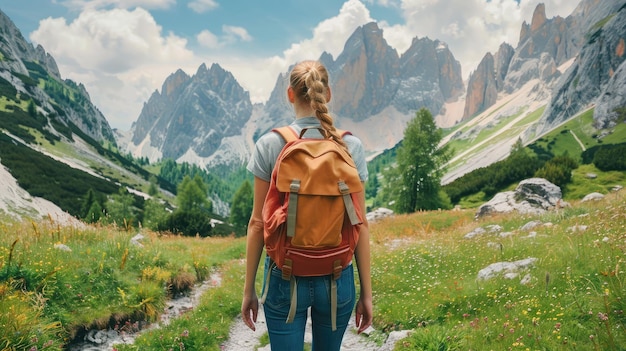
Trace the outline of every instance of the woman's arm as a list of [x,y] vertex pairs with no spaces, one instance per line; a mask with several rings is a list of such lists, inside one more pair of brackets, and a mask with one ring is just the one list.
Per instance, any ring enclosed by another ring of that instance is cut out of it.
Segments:
[[[360,295],[355,308],[356,325],[358,328],[358,334],[367,329],[372,324],[373,316],[372,288],[371,281],[370,246],[369,230],[366,218],[362,218],[364,222],[360,225],[359,236],[359,240],[355,252],[355,257],[358,270],[360,285]],[[363,190],[356,195],[361,209],[365,210],[365,195]]]
[[256,275],[259,265],[264,245],[264,224],[262,216],[263,203],[269,187],[269,183],[255,176],[254,185],[254,196],[253,209],[247,231],[246,262],[246,269],[243,298],[241,310],[244,323],[251,329],[255,330],[255,323],[257,319],[258,309],[258,299],[255,288]]

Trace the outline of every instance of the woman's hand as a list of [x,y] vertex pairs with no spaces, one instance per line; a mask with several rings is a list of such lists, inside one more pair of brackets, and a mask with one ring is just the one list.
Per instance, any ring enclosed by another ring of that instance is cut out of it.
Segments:
[[259,305],[258,298],[255,293],[253,296],[244,296],[242,303],[241,311],[242,315],[242,318],[244,322],[251,330],[255,331],[256,329],[255,324],[257,320],[258,310]]
[[360,297],[356,304],[355,313],[356,325],[358,329],[358,335],[364,331],[371,326],[373,319],[373,309],[372,300],[366,298]]

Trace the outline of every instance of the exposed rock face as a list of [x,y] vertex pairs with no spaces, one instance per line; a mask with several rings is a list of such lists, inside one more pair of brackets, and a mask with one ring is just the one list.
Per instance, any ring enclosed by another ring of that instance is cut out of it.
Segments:
[[463,119],[470,117],[479,112],[483,111],[488,107],[494,104],[497,100],[498,90],[495,71],[494,57],[488,52],[483,58],[475,71],[471,74],[469,79],[465,105]]
[[348,116],[356,120],[362,120],[381,111],[393,98],[398,87],[398,78],[399,59],[395,50],[389,46],[382,36],[382,32],[376,23],[370,23],[357,29],[347,41],[343,52],[329,68],[330,74],[334,82],[334,108],[336,113],[343,116]]
[[[609,82],[626,58],[624,54],[624,39],[626,35],[626,1],[596,1],[586,0],[580,4],[575,13],[581,15],[585,15],[582,28],[584,35],[583,46],[577,58],[567,71],[560,78],[555,88],[555,92],[543,115],[535,133],[542,133],[570,118],[576,113],[592,103],[600,96],[603,107],[596,115],[599,119],[599,125],[606,125],[611,118],[605,118],[609,114],[608,110],[619,103],[612,102],[615,91],[617,100],[624,99],[619,96],[620,88],[613,85],[623,79],[620,74],[614,81],[610,91],[607,89]],[[604,94],[606,90],[608,95]]]
[[597,128],[611,128],[615,126],[618,116],[614,109],[626,106],[626,61],[624,61],[608,81],[606,88],[596,102],[596,106],[594,112],[594,119]]
[[581,37],[578,16],[569,16],[565,19],[559,16],[550,19],[546,18],[544,5],[540,4],[536,7],[530,26],[524,21],[520,34],[520,40],[509,65],[509,73],[504,82],[503,90],[508,93],[515,91],[532,79],[538,78],[544,80],[551,78],[549,73],[553,74],[557,72],[556,67],[573,57],[579,52],[581,45]]
[[57,79],[61,79],[59,71],[55,61],[50,55],[46,53],[43,47],[39,44],[36,48],[31,44],[27,42],[19,30],[9,18],[0,10],[0,35],[4,40],[0,40],[0,49],[2,53],[10,59],[6,59],[0,60],[0,67],[29,76],[29,73],[24,62],[37,62],[46,69],[49,74]]
[[497,194],[488,202],[480,206],[475,216],[480,217],[493,213],[506,213],[514,211],[531,214],[540,214],[558,206],[561,207],[568,205],[562,199],[561,189],[552,183],[542,178],[532,178],[521,181],[514,191],[503,192]]

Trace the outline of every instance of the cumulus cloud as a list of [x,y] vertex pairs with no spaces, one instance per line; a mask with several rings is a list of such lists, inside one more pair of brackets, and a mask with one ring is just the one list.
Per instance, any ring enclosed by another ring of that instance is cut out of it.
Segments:
[[219,47],[220,44],[219,39],[217,36],[208,30],[204,30],[197,34],[196,39],[200,45],[204,47],[213,49]]
[[71,9],[79,10],[92,9],[115,8],[119,8],[128,9],[138,7],[149,9],[166,9],[175,4],[177,0],[58,0],[59,3]]
[[251,41],[253,37],[249,34],[245,28],[241,27],[226,25],[225,24],[222,28],[227,37],[231,38],[235,38],[235,40],[247,41]]
[[[187,40],[172,34],[163,35],[162,29],[147,11],[139,7],[132,11],[122,9],[104,10],[86,10],[70,23],[62,18],[48,18],[41,21],[38,29],[31,33],[30,38],[34,43],[41,43],[54,57],[62,74],[86,86],[95,104],[105,115],[111,124],[129,127],[129,123],[138,116],[142,105],[152,93],[150,87],[160,86],[165,78],[179,68],[197,66],[197,58],[187,47]],[[147,80],[152,84],[146,85]]]
[[358,0],[349,0],[343,4],[338,15],[320,22],[314,29],[311,38],[292,44],[290,48],[283,52],[282,58],[287,62],[287,66],[298,61],[305,59],[316,59],[325,51],[332,54],[335,59],[342,51],[347,40],[357,27],[372,21],[369,10]]
[[248,42],[253,40],[253,38],[245,28],[236,26],[222,25],[222,33],[221,37],[208,30],[204,30],[197,34],[196,37],[197,43],[206,48],[215,49],[240,42]]
[[192,9],[194,11],[198,13],[204,13],[214,9],[218,7],[219,5],[218,3],[213,0],[195,0],[188,3],[188,7]]

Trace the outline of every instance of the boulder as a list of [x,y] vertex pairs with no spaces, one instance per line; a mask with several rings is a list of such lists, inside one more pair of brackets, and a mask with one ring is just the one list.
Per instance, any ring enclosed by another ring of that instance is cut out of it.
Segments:
[[584,202],[591,201],[596,201],[600,200],[604,198],[604,195],[600,193],[596,192],[593,192],[588,194],[580,201]]
[[515,211],[524,214],[541,214],[556,207],[562,207],[568,205],[562,199],[561,189],[556,185],[542,178],[532,178],[521,181],[514,191],[501,192],[495,195],[491,200],[479,207],[476,216],[477,218],[494,213],[507,213]]
[[497,262],[490,265],[485,268],[481,269],[478,273],[477,280],[488,280],[493,278],[499,275],[501,275],[508,279],[511,279],[518,276],[519,271],[522,270],[528,269],[533,266],[537,259],[537,258],[532,257],[520,260],[511,262]]

